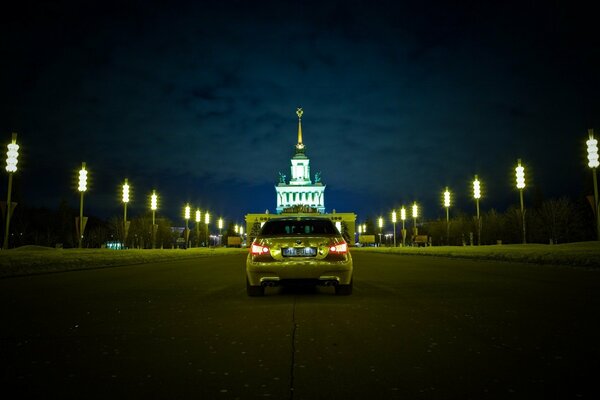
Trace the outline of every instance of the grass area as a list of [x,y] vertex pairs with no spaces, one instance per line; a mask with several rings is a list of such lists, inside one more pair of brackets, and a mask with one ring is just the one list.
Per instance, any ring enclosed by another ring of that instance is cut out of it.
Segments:
[[59,249],[37,246],[24,246],[18,248],[0,251],[0,277],[16,276],[90,268],[95,268],[139,264],[152,262],[171,261],[202,257],[221,256],[219,255],[246,253],[248,249],[230,248],[194,248],[185,250],[179,249],[167,249],[145,250],[135,249],[121,250],[99,249]]
[[389,253],[403,255],[416,255],[495,260],[518,262],[596,267],[600,267],[600,241],[552,245],[536,244],[491,245],[487,246],[450,246],[428,247],[378,247],[352,248],[352,252],[372,252]]

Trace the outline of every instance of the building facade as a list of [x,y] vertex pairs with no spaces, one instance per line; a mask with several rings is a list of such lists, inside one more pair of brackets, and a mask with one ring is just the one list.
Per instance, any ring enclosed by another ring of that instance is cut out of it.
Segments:
[[279,183],[275,186],[276,194],[276,214],[271,214],[267,212],[260,214],[249,214],[245,215],[246,230],[248,243],[252,243],[264,223],[278,214],[300,216],[312,216],[317,215],[331,219],[350,245],[355,244],[355,231],[356,213],[338,213],[334,210],[330,213],[326,213],[324,194],[326,186],[321,181],[321,177],[318,171],[314,176],[314,182],[311,178],[310,169],[310,161],[305,152],[302,135],[302,120],[303,110],[299,107],[296,112],[298,117],[298,142],[295,147],[294,155],[291,159],[290,174],[289,181],[284,173],[279,172]]

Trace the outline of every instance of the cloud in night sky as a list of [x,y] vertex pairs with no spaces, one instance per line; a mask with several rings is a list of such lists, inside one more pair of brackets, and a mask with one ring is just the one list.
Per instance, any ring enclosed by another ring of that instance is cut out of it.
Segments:
[[18,131],[23,153],[20,189],[27,204],[55,207],[62,197],[75,203],[74,171],[86,160],[92,181],[88,204],[101,215],[118,213],[118,184],[127,176],[135,189],[139,210],[145,206],[145,195],[155,188],[162,194],[164,211],[175,218],[186,200],[239,221],[244,213],[274,210],[277,171],[288,172],[297,130],[296,106],[304,107],[303,130],[312,172],[322,171],[328,210],[355,211],[362,217],[388,212],[390,208],[417,200],[424,203],[427,217],[438,216],[440,191],[448,184],[457,194],[460,208],[469,209],[469,183],[476,172],[485,183],[488,196],[486,207],[506,207],[514,198],[512,170],[517,158],[522,158],[531,174],[529,181],[547,196],[582,195],[588,178],[582,146],[588,128],[599,128],[598,35],[593,34],[587,10],[557,3],[552,6],[516,3],[493,6],[476,3],[456,6],[406,5],[393,2],[226,2],[155,4],[145,2],[84,4],[64,2],[23,6],[3,16],[0,43],[4,61],[0,71],[1,104],[0,125],[7,139],[11,130]]

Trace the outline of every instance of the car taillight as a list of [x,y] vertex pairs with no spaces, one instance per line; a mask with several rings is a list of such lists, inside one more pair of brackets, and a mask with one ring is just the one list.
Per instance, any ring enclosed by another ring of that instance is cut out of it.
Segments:
[[347,248],[347,243],[343,242],[343,243],[332,245],[329,247],[329,251],[330,253],[339,254],[343,254],[347,253],[348,249]]
[[269,248],[265,246],[260,245],[255,243],[253,243],[251,247],[251,254],[256,256],[257,255],[265,255],[269,253]]

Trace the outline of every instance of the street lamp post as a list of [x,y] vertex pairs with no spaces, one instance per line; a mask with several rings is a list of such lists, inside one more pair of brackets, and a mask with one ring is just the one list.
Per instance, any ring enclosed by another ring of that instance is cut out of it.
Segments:
[[151,198],[152,222],[152,249],[156,249],[156,245],[157,227],[155,218],[156,210],[157,210],[158,196],[155,190],[154,189]]
[[206,211],[204,220],[206,228],[206,247],[209,247],[209,242],[210,238],[209,235],[209,231],[210,215],[208,211]]
[[7,192],[6,215],[5,235],[2,249],[8,249],[8,245],[10,221],[15,205],[13,206],[11,199],[13,173],[17,171],[18,153],[19,145],[16,143],[17,139],[17,133],[12,133],[12,139],[11,143],[7,145],[6,171],[8,172],[8,188]]
[[516,186],[519,191],[520,197],[520,204],[522,220],[522,224],[523,244],[526,244],[526,233],[525,216],[525,212],[523,196],[523,190],[525,187],[525,177],[524,168],[521,164],[521,159],[518,159],[518,165],[515,169],[516,181]]
[[592,170],[593,175],[594,193],[594,211],[596,215],[597,235],[597,240],[600,240],[600,218],[598,192],[597,175],[596,171],[598,166],[600,166],[598,153],[598,143],[594,136],[593,129],[588,129],[589,138],[586,142],[587,146],[588,160],[588,165]]
[[86,163],[82,161],[82,166],[79,172],[79,182],[78,189],[80,193],[80,211],[78,227],[79,227],[78,232],[78,248],[82,248],[82,243],[83,235],[85,227],[87,220],[87,216],[84,220],[83,213],[83,207],[84,193],[87,189],[87,175],[88,173],[86,169]]
[[450,245],[449,236],[449,210],[451,203],[451,195],[447,186],[443,194],[444,198],[444,206],[446,209],[446,228],[447,238],[446,245]]
[[481,243],[481,224],[480,213],[479,200],[481,197],[481,185],[476,174],[473,183],[473,194],[476,204],[476,213],[477,231],[477,244],[480,245]]
[[401,232],[402,236],[402,246],[405,247],[406,233],[405,225],[406,215],[406,210],[404,206],[403,205],[400,211],[400,216],[402,223],[402,228]]
[[127,220],[127,206],[130,199],[130,186],[127,179],[126,178],[122,187],[122,199],[124,206],[124,221],[123,226],[124,230],[123,239],[123,246],[126,246],[126,244],[128,233],[130,223]]
[[380,230],[379,237],[380,239],[379,244],[381,247],[382,243],[382,234],[383,222],[383,218],[381,217],[379,217],[378,221],[378,225]]
[[200,209],[197,209],[195,213],[195,219],[196,225],[195,223],[196,233],[196,247],[200,247],[199,229],[199,225],[201,221],[201,213]]
[[191,209],[189,205],[190,204],[186,204],[184,211],[185,225],[184,238],[185,236],[185,246],[184,248],[188,249],[189,240],[189,236],[190,232],[189,227],[189,220],[191,216]]
[[393,235],[394,247],[396,247],[396,229],[397,215],[395,210],[394,209],[392,213],[393,231]]
[[221,218],[220,217],[218,221],[219,237],[218,235],[219,248],[222,244],[221,237],[221,233],[223,226],[223,219]]
[[414,241],[414,237],[415,239],[418,234],[417,222],[418,214],[418,206],[416,202],[414,202],[412,207],[413,227],[413,243]]

